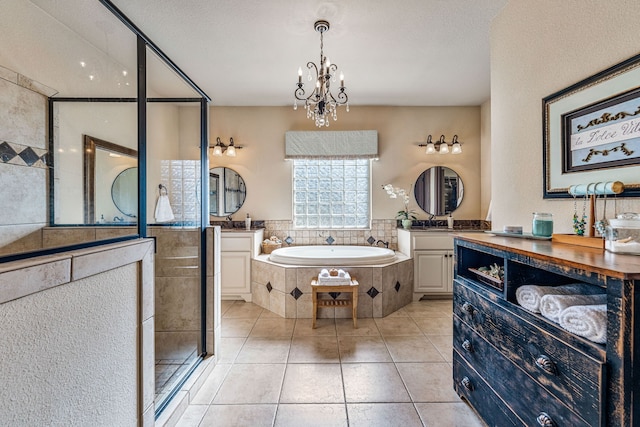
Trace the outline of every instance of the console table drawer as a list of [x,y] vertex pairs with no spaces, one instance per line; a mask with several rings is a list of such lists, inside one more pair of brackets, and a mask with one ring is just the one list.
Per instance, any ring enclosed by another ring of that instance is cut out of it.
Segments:
[[542,385],[571,409],[596,426],[602,418],[604,386],[604,364],[583,353],[488,299],[483,298],[474,291],[456,282],[454,286],[454,326],[460,330],[455,332],[454,346],[464,354],[463,344],[464,340],[458,333],[470,335],[474,332],[483,338],[528,375]]
[[[465,351],[455,343],[455,353],[472,365],[480,377],[487,378],[493,378],[492,388],[497,395],[501,397],[509,408],[527,425],[570,426],[574,427],[585,426],[596,426],[600,424],[599,419],[585,420],[579,415],[563,404],[561,400],[555,397],[532,379],[527,373],[520,369],[483,339],[470,330],[464,331],[456,330],[456,333],[463,333],[472,341],[474,348],[473,353],[459,353],[460,349]],[[547,420],[547,424],[539,422]],[[458,325],[464,327],[461,321]]]
[[511,426],[526,426],[494,392],[491,388],[472,367],[468,365],[464,359],[454,351],[453,358],[453,370],[454,388],[458,395],[467,400],[472,407],[479,413],[487,425],[504,427]]

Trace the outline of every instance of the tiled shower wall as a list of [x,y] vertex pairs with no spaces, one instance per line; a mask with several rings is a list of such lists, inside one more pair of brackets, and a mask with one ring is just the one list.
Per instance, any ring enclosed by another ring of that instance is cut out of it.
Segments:
[[11,206],[11,209],[0,209],[0,255],[38,249],[42,243],[41,229],[48,223],[47,196],[47,156],[46,120],[47,114],[47,96],[52,95],[56,92],[24,76],[0,66],[0,120],[0,199],[5,206]]

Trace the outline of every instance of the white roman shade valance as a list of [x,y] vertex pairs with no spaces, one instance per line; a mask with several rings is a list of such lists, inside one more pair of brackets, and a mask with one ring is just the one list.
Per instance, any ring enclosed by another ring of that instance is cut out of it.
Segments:
[[289,131],[285,133],[285,159],[306,158],[322,158],[326,159],[347,158],[378,158],[378,140],[377,131],[373,130],[364,130],[362,131]]

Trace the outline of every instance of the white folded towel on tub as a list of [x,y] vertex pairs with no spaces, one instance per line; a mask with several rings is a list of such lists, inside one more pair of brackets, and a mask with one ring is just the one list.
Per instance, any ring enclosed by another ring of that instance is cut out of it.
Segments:
[[519,305],[529,311],[536,313],[540,313],[540,300],[545,295],[568,295],[573,294],[590,295],[602,293],[605,291],[599,287],[583,283],[574,283],[565,285],[557,286],[523,285],[516,289],[516,299]]
[[330,277],[329,271],[326,269],[322,269],[319,275],[319,277]]
[[604,294],[590,295],[552,295],[550,294],[542,296],[540,303],[540,313],[546,318],[554,322],[558,323],[561,312],[567,308],[572,306],[583,305],[595,305],[606,304],[608,295]]
[[598,305],[582,305],[569,307],[562,311],[559,318],[559,323],[562,328],[570,332],[594,342],[602,344],[606,344],[607,320],[607,304],[600,304]]

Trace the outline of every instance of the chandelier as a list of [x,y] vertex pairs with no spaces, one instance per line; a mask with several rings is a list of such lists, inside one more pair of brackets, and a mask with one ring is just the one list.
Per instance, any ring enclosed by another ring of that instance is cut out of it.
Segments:
[[301,66],[298,70],[298,79],[297,88],[294,93],[295,97],[294,106],[294,110],[297,110],[297,100],[304,101],[307,114],[307,118],[311,118],[318,127],[329,126],[329,119],[337,120],[337,107],[340,105],[346,105],[346,111],[349,112],[348,97],[345,91],[344,80],[344,75],[340,73],[340,82],[339,93],[335,96],[331,93],[330,86],[331,82],[336,82],[337,65],[332,63],[323,55],[323,33],[329,30],[330,26],[329,22],[324,20],[315,21],[314,27],[316,31],[320,33],[320,61],[318,66],[312,61],[307,63],[309,81],[313,81],[312,70],[315,72],[315,78],[316,82],[313,91],[307,96],[303,87]]

